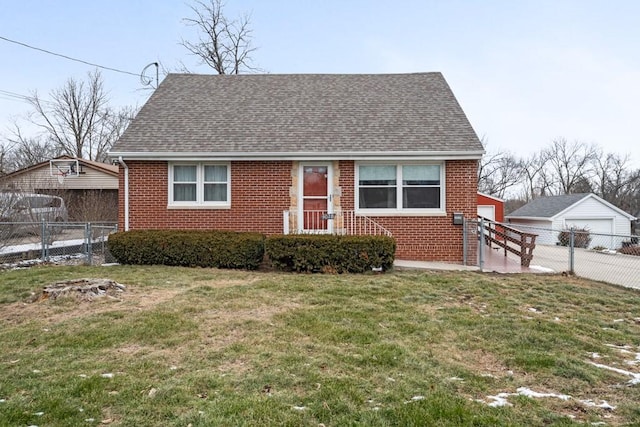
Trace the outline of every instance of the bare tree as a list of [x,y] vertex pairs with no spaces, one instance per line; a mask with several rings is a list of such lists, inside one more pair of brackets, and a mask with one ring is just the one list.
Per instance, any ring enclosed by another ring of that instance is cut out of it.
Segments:
[[[485,154],[479,166],[478,179],[478,189],[484,193],[502,198],[504,198],[506,191],[520,183],[522,172],[522,162],[512,154],[508,152],[493,152]],[[486,149],[487,144],[483,142]]]
[[11,148],[7,155],[6,163],[10,171],[14,171],[23,168],[60,156],[64,153],[62,148],[46,137],[49,135],[42,135],[34,137],[24,135],[19,125],[15,122],[11,135],[7,138],[11,145]]
[[[49,99],[44,99],[35,93],[29,100],[34,110],[29,117],[29,121],[39,127],[42,131],[39,147],[48,146],[52,154],[48,154],[49,157],[62,154],[91,160],[104,161],[108,150],[131,120],[133,114],[131,107],[115,112],[108,105],[108,99],[100,72],[96,71],[88,73],[87,81],[80,81],[73,78],[68,79],[64,86],[51,92]],[[33,160],[27,156],[22,158],[33,138],[25,138],[17,125],[12,140],[23,152],[17,153],[23,163]]]
[[12,170],[9,165],[10,153],[7,146],[3,143],[0,143],[0,177],[4,176]]
[[191,8],[195,16],[183,20],[187,25],[196,27],[199,32],[199,39],[195,42],[188,41],[183,39],[181,43],[187,50],[198,57],[202,63],[206,64],[212,68],[219,74],[238,74],[242,72],[256,70],[251,64],[251,54],[256,50],[252,45],[252,30],[250,26],[250,15],[245,15],[235,20],[228,20],[223,13],[224,5],[223,0],[196,0]]
[[550,188],[554,188],[553,194],[570,194],[577,191],[577,185],[581,180],[585,179],[589,180],[592,176],[593,172],[590,165],[597,156],[597,151],[596,146],[577,141],[569,144],[565,138],[558,138],[552,142],[552,146],[542,151],[545,161],[545,168],[548,176],[553,176],[553,186],[550,179],[547,182]]
[[521,165],[522,167],[522,200],[527,202],[535,198],[548,192],[548,188],[547,178],[544,172],[546,162],[546,158],[540,153],[536,153],[529,158],[522,161]]

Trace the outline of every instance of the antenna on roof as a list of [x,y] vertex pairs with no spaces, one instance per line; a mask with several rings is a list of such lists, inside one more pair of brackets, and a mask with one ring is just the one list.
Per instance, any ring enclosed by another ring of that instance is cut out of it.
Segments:
[[[157,89],[159,82],[159,63],[157,62],[153,62],[144,67],[140,75],[140,79],[141,83],[145,86],[151,86],[155,89]],[[156,71],[155,81],[156,83],[154,88],[153,84],[152,86],[153,78],[148,76],[145,74],[147,69],[152,66],[156,66]]]

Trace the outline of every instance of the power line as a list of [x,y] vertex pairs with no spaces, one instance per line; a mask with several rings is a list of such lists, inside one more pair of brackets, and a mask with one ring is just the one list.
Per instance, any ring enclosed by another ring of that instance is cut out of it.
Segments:
[[6,98],[4,99],[13,98],[23,101],[28,101],[33,98],[31,97],[13,92],[0,89],[0,96],[2,96]]
[[110,67],[104,66],[86,61],[61,54],[37,47],[1,36],[0,35],[0,39],[31,49],[70,60],[103,69],[120,73],[134,76],[138,77],[141,75],[138,73],[134,73]]

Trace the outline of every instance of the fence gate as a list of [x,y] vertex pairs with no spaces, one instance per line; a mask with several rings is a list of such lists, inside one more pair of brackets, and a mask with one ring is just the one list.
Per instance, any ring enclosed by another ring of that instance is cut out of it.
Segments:
[[483,249],[479,245],[480,240],[479,237],[479,220],[466,218],[465,217],[463,227],[463,265],[474,266],[479,266],[479,250]]

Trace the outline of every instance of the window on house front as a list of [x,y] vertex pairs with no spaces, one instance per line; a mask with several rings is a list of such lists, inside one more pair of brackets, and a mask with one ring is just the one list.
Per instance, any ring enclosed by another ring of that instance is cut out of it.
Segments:
[[169,169],[169,204],[176,206],[209,206],[213,207],[220,206],[228,206],[230,203],[230,172],[228,164],[216,164],[194,163],[192,164],[170,164]]
[[357,166],[357,191],[358,209],[384,212],[403,211],[428,212],[442,211],[444,206],[443,197],[443,164],[362,164]]

